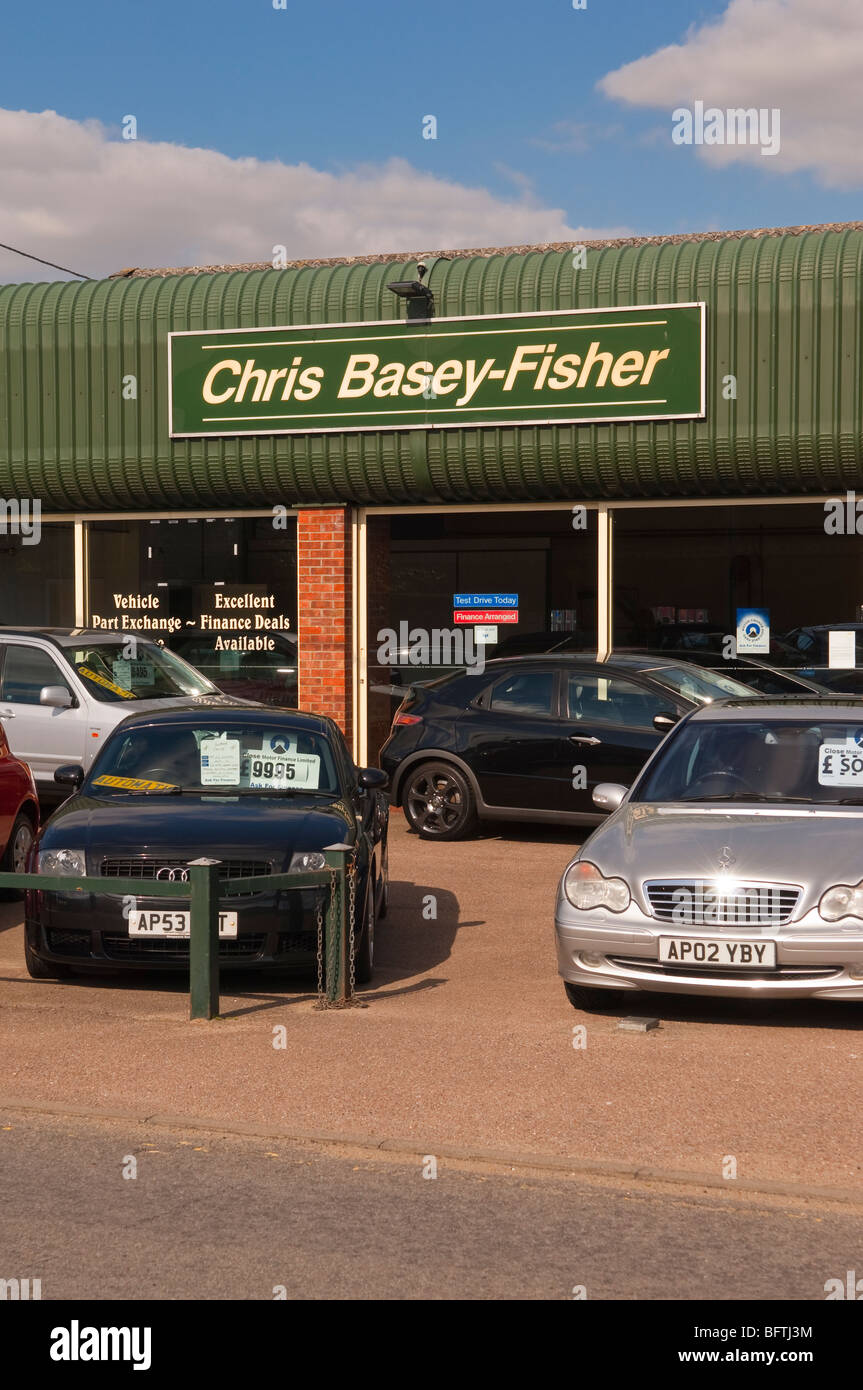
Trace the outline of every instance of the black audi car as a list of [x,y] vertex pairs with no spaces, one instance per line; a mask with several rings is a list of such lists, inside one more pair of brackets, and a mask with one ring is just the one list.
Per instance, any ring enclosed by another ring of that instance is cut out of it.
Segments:
[[620,654],[599,662],[594,655],[548,654],[489,661],[482,672],[468,669],[410,689],[395,714],[390,734],[380,753],[381,767],[389,774],[393,801],[401,804],[409,824],[422,838],[448,840],[469,836],[482,818],[594,825],[604,817],[593,807],[592,790],[600,782],[630,783],[664,735],[686,713],[714,699],[758,694],[742,682],[682,661],[650,655]]
[[[375,920],[386,911],[388,806],[385,775],[378,769],[356,769],[338,727],[328,718],[293,711],[258,709],[240,703],[210,711],[178,706],[127,718],[113,731],[87,774],[76,764],[59,768],[54,777],[74,792],[44,825],[34,848],[33,870],[44,873],[95,876],[104,881],[104,891],[68,893],[35,890],[26,894],[26,965],[33,978],[56,978],[82,967],[87,970],[134,968],[182,969],[189,961],[189,900],[147,896],[147,882],[185,880],[190,861],[204,856],[221,860],[221,879],[261,877],[261,891],[220,901],[220,960],[231,967],[310,967],[316,958],[319,888],[267,891],[266,875],[323,868],[322,850],[337,844],[356,846],[357,874],[355,901],[356,979],[366,983],[373,969]],[[140,879],[142,892],[131,901],[111,891],[111,878]]]

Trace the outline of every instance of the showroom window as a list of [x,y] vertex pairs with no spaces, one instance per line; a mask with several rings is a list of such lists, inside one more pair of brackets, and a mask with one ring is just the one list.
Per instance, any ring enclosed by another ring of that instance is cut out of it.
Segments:
[[95,521],[90,526],[90,625],[98,630],[136,632],[164,643],[203,673],[224,693],[277,705],[297,705],[297,552],[296,519],[289,516],[283,529],[267,517]]
[[75,621],[74,566],[74,526],[70,523],[51,523],[42,518],[38,543],[30,543],[34,537],[0,534],[0,626],[73,626]]
[[[706,665],[767,694],[794,694],[814,690],[863,694],[863,547],[855,529],[830,526],[831,506],[818,502],[752,505],[738,502],[730,505],[614,508],[614,649],[652,651]],[[757,646],[743,649],[737,625],[752,614],[760,631]]]

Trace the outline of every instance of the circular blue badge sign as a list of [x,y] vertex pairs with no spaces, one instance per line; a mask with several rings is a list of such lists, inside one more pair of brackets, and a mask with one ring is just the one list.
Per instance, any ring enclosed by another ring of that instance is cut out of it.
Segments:
[[770,643],[769,615],[766,610],[746,609],[737,609],[737,652],[756,652],[764,654],[769,653]]

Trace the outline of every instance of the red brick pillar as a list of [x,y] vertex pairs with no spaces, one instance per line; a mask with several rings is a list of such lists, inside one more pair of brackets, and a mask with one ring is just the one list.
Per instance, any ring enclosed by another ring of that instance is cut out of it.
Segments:
[[299,704],[302,709],[330,716],[339,724],[350,746],[352,734],[352,584],[350,519],[347,508],[300,509],[297,529],[298,573]]
[[389,516],[369,516],[366,528],[367,565],[368,649],[368,761],[377,766],[379,750],[389,734],[394,709],[400,701],[374,687],[389,687],[393,678],[391,668],[378,665],[377,651],[383,636],[382,630],[394,626],[398,631],[398,618],[406,615],[400,613],[393,619],[391,596],[391,520]]

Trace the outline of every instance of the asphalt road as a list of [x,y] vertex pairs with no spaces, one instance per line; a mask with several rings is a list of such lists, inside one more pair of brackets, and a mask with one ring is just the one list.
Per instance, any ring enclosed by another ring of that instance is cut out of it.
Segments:
[[419,1162],[388,1164],[327,1155],[316,1149],[270,1149],[266,1142],[11,1113],[0,1116],[0,1278],[41,1278],[43,1300],[113,1299],[270,1300],[281,1285],[288,1299],[569,1300],[580,1285],[589,1300],[824,1300],[824,1281],[863,1266],[863,1213],[813,1205],[792,1207],[599,1187],[581,1182],[461,1171],[440,1165],[437,1178],[424,1178]]

